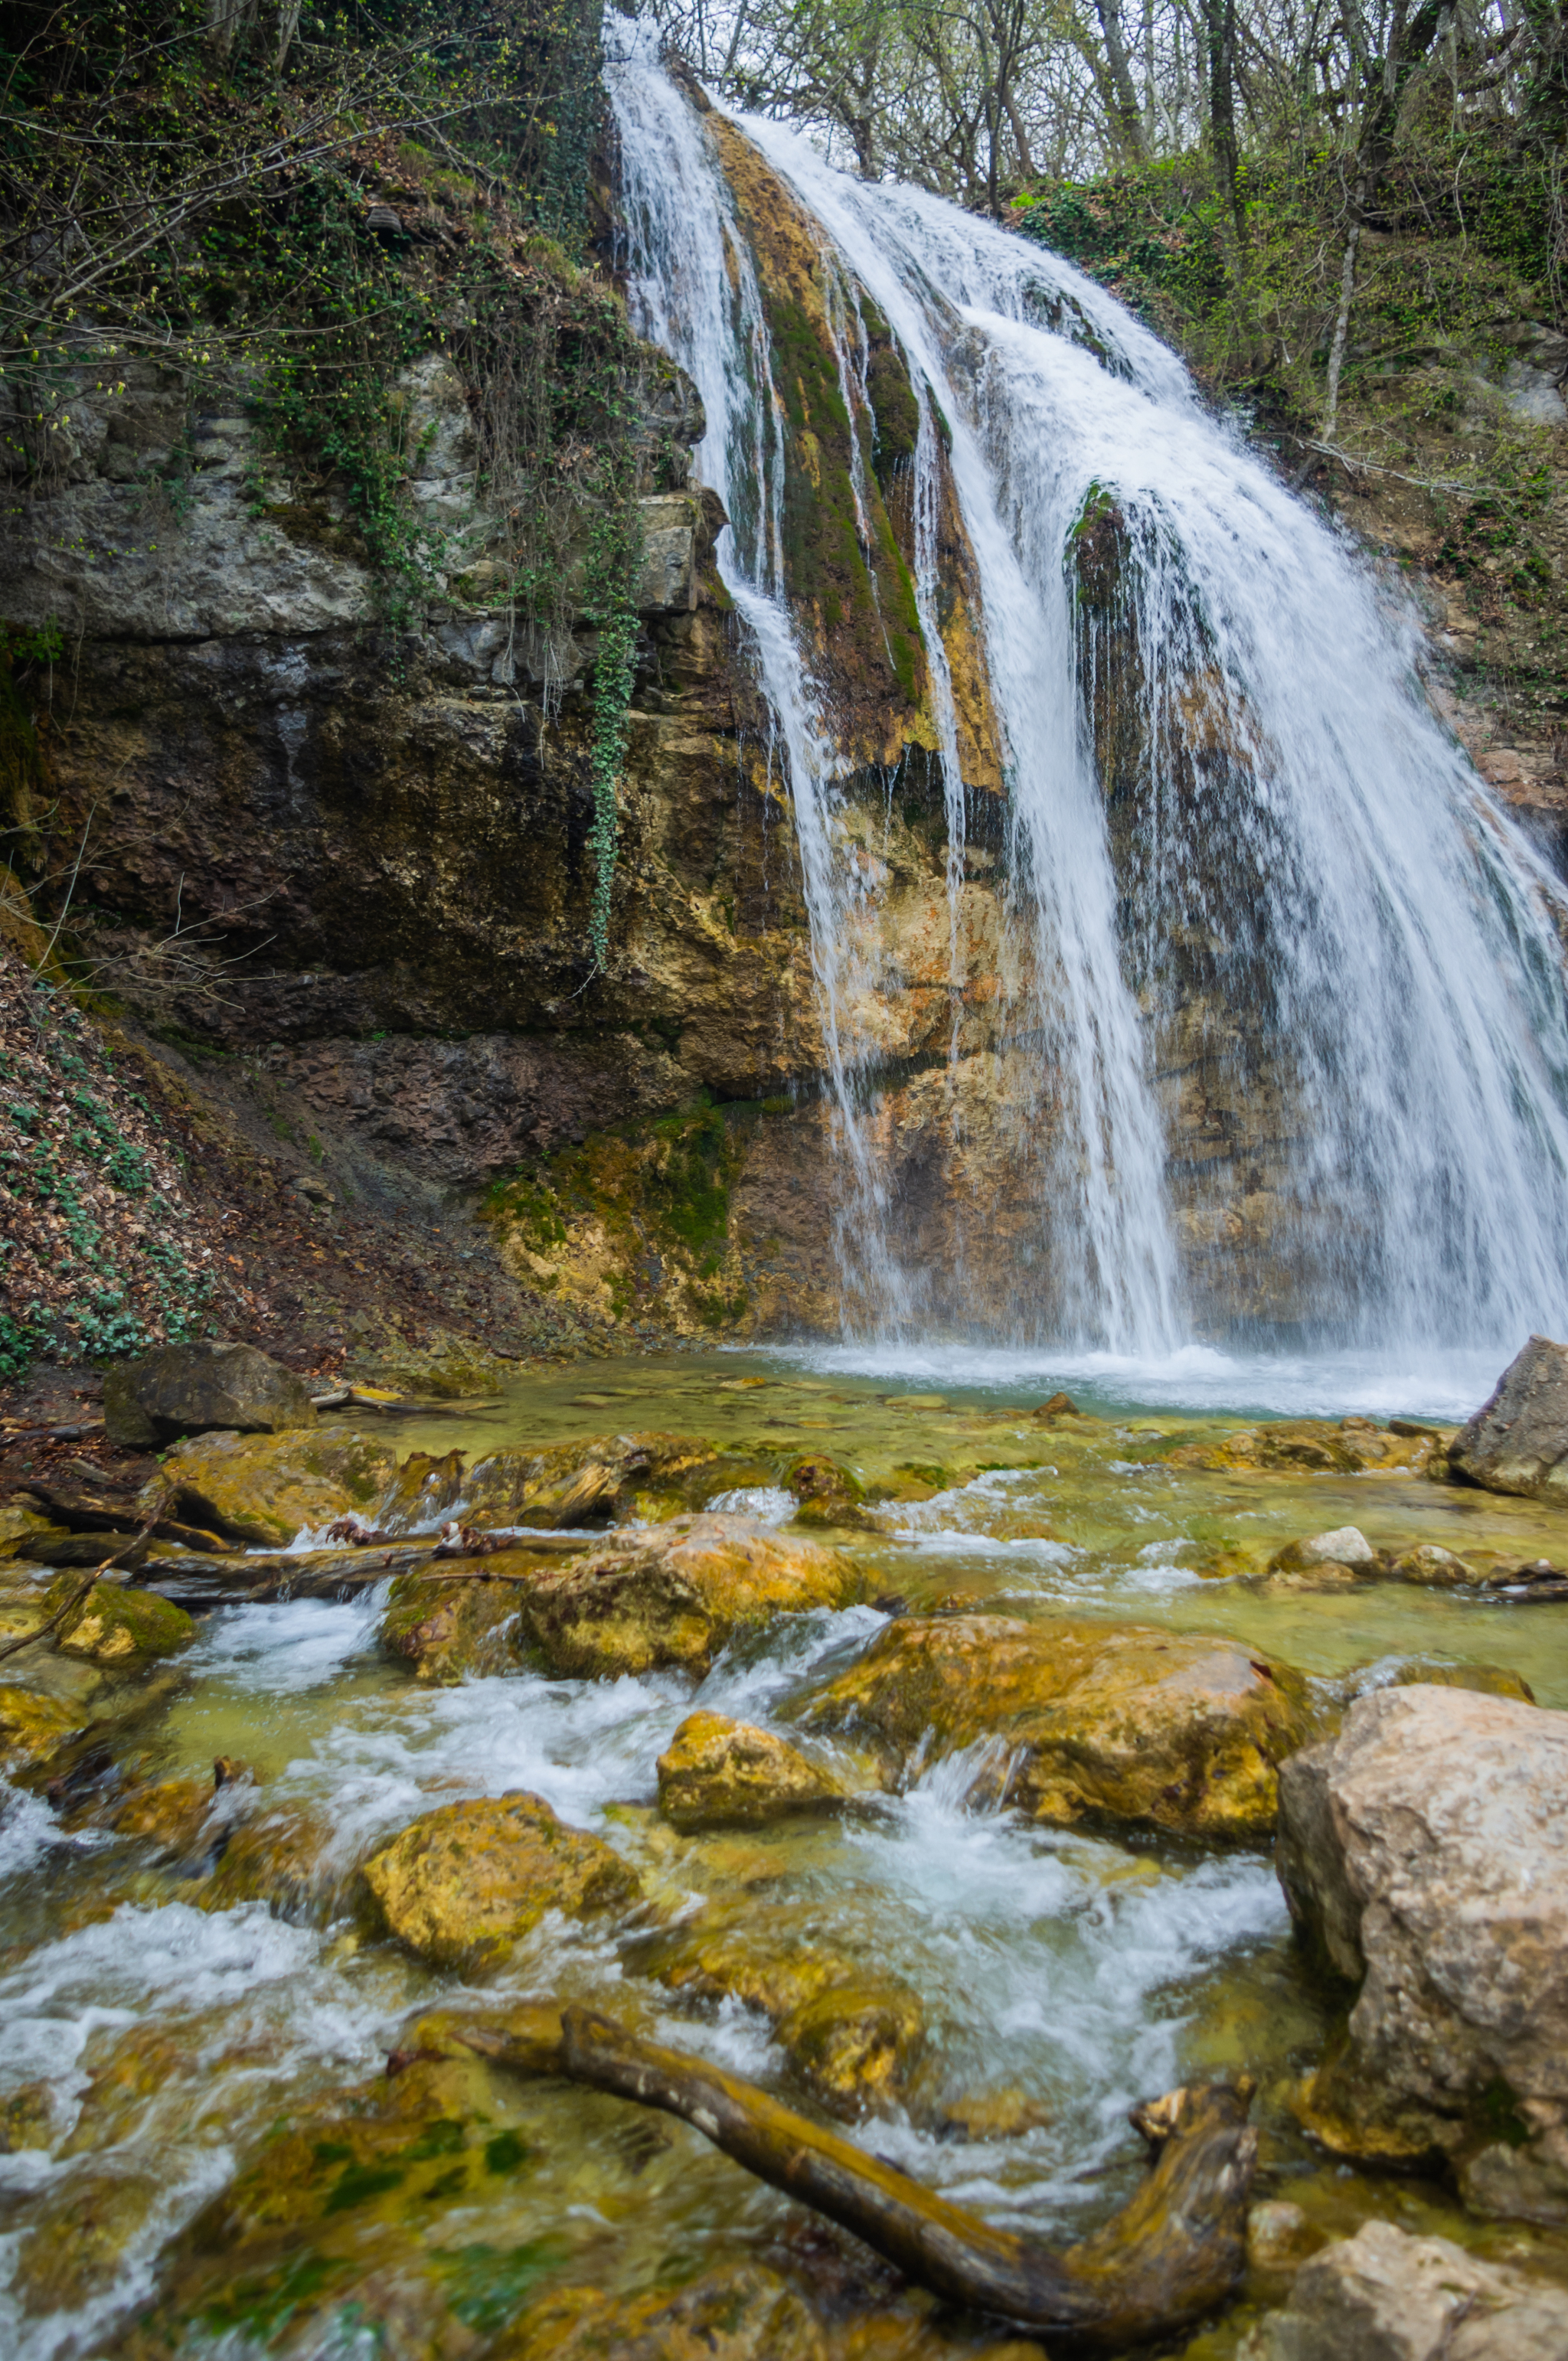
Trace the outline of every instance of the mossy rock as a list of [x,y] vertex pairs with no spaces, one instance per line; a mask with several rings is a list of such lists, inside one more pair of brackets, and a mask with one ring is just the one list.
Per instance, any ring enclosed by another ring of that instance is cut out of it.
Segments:
[[136,1788],[115,1807],[109,1823],[117,1834],[155,1843],[163,1853],[188,1857],[203,1845],[216,1845],[220,1832],[208,1825],[216,1792],[209,1780],[170,1779]]
[[0,1771],[9,1774],[49,1768],[82,1733],[89,1719],[80,1707],[19,1686],[0,1686]]
[[[175,1653],[192,1641],[196,1633],[195,1620],[184,1609],[151,1592],[105,1580],[95,1583],[55,1631],[52,1643],[64,1653],[106,1666],[128,1665]],[[73,1573],[59,1576],[45,1595],[45,1607],[51,1615],[81,1587],[81,1576]]]
[[725,1825],[757,1825],[801,1812],[817,1813],[833,1808],[844,1799],[839,1784],[775,1734],[710,1712],[692,1714],[680,1725],[656,1766],[661,1810],[675,1828],[685,1830]]
[[[666,2288],[630,2298],[610,2298],[595,2287],[575,2286],[554,2291],[528,2310],[492,2349],[493,2361],[826,2361],[830,2349],[810,2310],[797,2294],[771,2271],[748,2264],[720,2269],[673,2292]],[[890,2358],[907,2345],[902,2336],[887,2348]]]
[[221,1909],[260,1901],[276,1916],[300,1924],[323,1925],[341,1912],[352,1886],[355,1866],[342,1858],[335,1827],[323,1816],[299,1805],[270,1808],[229,1832],[210,1876],[192,1897],[204,1909]]
[[925,2046],[925,2015],[917,1994],[906,1985],[883,1976],[860,1975],[834,1982],[786,2015],[775,2027],[776,2037],[814,2094],[830,2112],[851,2118],[865,2113],[888,2113],[900,2098]]
[[832,1526],[868,1531],[882,1531],[881,1521],[867,1510],[865,1488],[854,1472],[827,1452],[809,1452],[794,1456],[784,1472],[783,1487],[796,1500],[795,1522],[809,1526]]
[[519,1793],[499,1800],[456,1803],[422,1816],[371,1855],[362,1869],[364,1885],[381,1927],[417,1955],[435,1965],[476,1973],[502,1965],[514,1946],[549,1910],[573,1916],[627,1906],[641,1891],[634,1874],[604,1840],[564,1825],[543,1797]]
[[1309,1735],[1307,1684],[1231,1639],[1059,1620],[1031,1622],[976,1614],[896,1620],[883,1631],[856,1666],[830,1685],[807,1711],[810,1726],[862,1732],[900,1772],[924,1745],[938,1760],[989,1738],[999,1741],[997,1774],[1005,1799],[1048,1824],[1069,1825],[1091,1815],[1213,1839],[1259,1839],[1272,1830],[1277,1801],[1277,1765]]
[[668,1666],[705,1674],[724,1643],[738,1631],[762,1627],[784,1613],[849,1605],[863,1592],[861,1577],[839,1554],[814,1543],[773,1532],[740,1515],[675,1516],[651,1532],[546,1572],[521,1593],[521,1614],[535,1651],[554,1673],[578,1677],[619,1676]]
[[547,1529],[641,1511],[645,1503],[660,1502],[669,1509],[693,1505],[694,1496],[705,1498],[722,1482],[721,1454],[701,1436],[650,1432],[593,1436],[537,1452],[506,1451],[486,1455],[469,1466],[461,1448],[439,1456],[414,1452],[397,1468],[394,1483],[380,1509],[380,1521],[391,1532],[428,1531],[454,1515],[480,1527],[496,1529],[520,1522]]
[[496,1580],[453,1581],[411,1574],[399,1577],[392,1585],[377,1636],[383,1652],[411,1664],[420,1682],[450,1686],[473,1676],[502,1671],[516,1661],[511,1639],[518,1626],[519,1600],[514,1585]]
[[163,1477],[173,1488],[173,1512],[180,1520],[232,1541],[268,1547],[286,1547],[304,1527],[323,1527],[346,1512],[372,1517],[398,1474],[393,1455],[380,1440],[356,1433],[304,1430],[271,1435],[214,1434],[190,1439],[172,1447],[162,1460]]

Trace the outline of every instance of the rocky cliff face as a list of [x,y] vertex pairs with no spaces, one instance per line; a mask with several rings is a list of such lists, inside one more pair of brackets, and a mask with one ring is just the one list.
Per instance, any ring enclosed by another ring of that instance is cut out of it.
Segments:
[[[323,1191],[485,1213],[484,1239],[542,1318],[607,1333],[741,1334],[781,1324],[837,1326],[845,1284],[834,1223],[850,1222],[794,823],[736,620],[712,560],[723,510],[688,479],[701,408],[679,371],[644,347],[625,382],[640,530],[639,631],[607,961],[592,961],[591,730],[598,635],[580,611],[545,630],[502,600],[474,390],[439,354],[416,361],[399,382],[407,507],[440,555],[394,612],[336,482],[281,460],[239,398],[200,409],[182,385],[140,364],[112,391],[82,385],[47,480],[16,503],[0,566],[0,613],[16,631],[59,634],[53,672],[34,671],[46,773],[18,785],[23,862],[72,884],[68,935],[92,975],[152,1027],[188,1089],[237,1107],[255,1154],[309,1146]],[[1052,1080],[1017,1024],[1029,980],[1005,915],[1005,768],[981,657],[975,571],[950,484],[939,502],[939,613],[967,801],[962,875],[951,879],[930,670],[912,588],[915,401],[892,335],[867,302],[869,418],[845,408],[815,226],[740,133],[713,126],[759,269],[788,436],[784,530],[790,593],[839,739],[844,830],[873,892],[852,913],[840,1021],[903,1258],[925,1279],[927,1312],[1015,1326],[1022,1289],[1041,1327],[1052,1318],[1049,1210],[1035,1131],[1051,1122]],[[1277,1185],[1289,1142],[1278,1045],[1266,1037],[1266,945],[1234,946],[1228,964],[1175,929],[1163,948],[1171,1015],[1156,1047],[1173,1149],[1174,1191],[1197,1302],[1217,1324],[1291,1320],[1298,1276]],[[1090,697],[1117,862],[1136,884],[1140,746],[1150,709],[1135,644],[1117,615],[1113,518],[1083,536],[1080,584],[1115,646]],[[1193,735],[1193,786],[1231,752]]]

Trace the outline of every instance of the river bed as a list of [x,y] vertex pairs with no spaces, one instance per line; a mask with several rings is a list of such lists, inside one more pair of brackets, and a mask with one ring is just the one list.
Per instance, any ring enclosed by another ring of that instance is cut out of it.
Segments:
[[[984,2349],[981,2324],[946,2317],[680,2125],[583,2092],[479,2072],[430,2098],[438,2127],[460,2106],[486,2116],[496,2169],[454,2194],[436,2168],[449,2133],[401,2131],[393,2163],[373,2166],[332,2124],[356,2117],[410,2010],[465,1999],[491,2009],[521,1993],[578,1995],[787,2092],[787,2071],[763,2018],[737,2002],[690,2003],[649,1980],[636,1931],[546,1919],[500,1977],[465,1988],[340,1917],[323,1925],[247,1900],[225,1909],[131,1839],[61,1821],[38,1795],[5,1790],[3,1901],[0,2206],[0,2342],[21,2361],[113,2353],[480,2357],[512,2316],[562,2285],[620,2293],[677,2285],[728,2261],[762,2259],[827,2303],[850,2353],[921,2356]],[[927,2089],[968,2101],[1003,2096],[1025,2130],[961,2141],[916,2107],[854,2125],[850,2135],[988,2217],[1065,2240],[1124,2202],[1140,2166],[1127,2107],[1189,2078],[1255,2075],[1264,2194],[1288,2196],[1334,2230],[1376,2214],[1568,2273],[1568,2243],[1542,2231],[1471,2222],[1440,2189],[1328,2167],[1293,2125],[1288,2091],[1321,2051],[1332,2007],[1300,1966],[1268,1853],[1139,1834],[1048,1829],[972,1800],[973,1765],[950,1758],[860,1815],[680,1838],[657,1815],[654,1763],[694,1703],[795,1736],[794,1709],[884,1622],[872,1606],[793,1618],[722,1654],[700,1686],[674,1673],[589,1684],[521,1672],[430,1689],[375,1648],[382,1590],[347,1604],[306,1600],[211,1614],[169,1700],[126,1741],[143,1776],[202,1775],[221,1754],[253,1769],[269,1809],[316,1813],[330,1869],[436,1804],[526,1787],[624,1853],[665,1920],[738,1902],[783,1949],[822,1945],[905,1980],[925,2004]],[[775,1471],[791,1452],[830,1449],[871,1485],[911,1495],[882,1505],[887,1533],[848,1536],[875,1596],[1029,1617],[1063,1615],[1227,1633],[1324,1683],[1394,1656],[1499,1665],[1525,1675],[1541,1704],[1568,1707],[1568,1609],[1486,1603],[1391,1582],[1337,1595],[1270,1595],[1255,1576],[1284,1541],[1353,1523],[1377,1547],[1434,1542],[1468,1555],[1560,1555],[1560,1514],[1405,1475],[1222,1472],[1167,1464],[1172,1444],[1215,1439],[1237,1422],[1075,1383],[1102,1424],[1034,1421],[1049,1373],[891,1374],[775,1354],[727,1352],[597,1361],[521,1377],[487,1410],[399,1424],[398,1449],[485,1451],[650,1427],[706,1435],[754,1465],[721,1502],[782,1525],[795,1509]],[[298,2121],[309,2152],[353,2158],[325,2195],[278,2187],[276,2251],[250,2243],[240,2279],[185,2230],[279,2126]],[[1269,2290],[1257,2287],[1191,2350],[1224,2355]]]

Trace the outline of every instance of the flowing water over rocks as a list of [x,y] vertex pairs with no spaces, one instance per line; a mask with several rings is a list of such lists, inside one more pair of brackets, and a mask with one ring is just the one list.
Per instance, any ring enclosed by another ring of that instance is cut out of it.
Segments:
[[[530,1637],[479,1635],[425,1681],[396,1646],[386,1576],[350,1595],[215,1609],[169,1671],[82,1665],[38,1642],[5,1669],[64,1698],[76,1740],[5,1788],[0,2208],[6,2349],[29,2361],[102,2354],[459,2356],[556,2351],[563,2319],[630,2352],[632,2306],[731,2304],[727,2317],[795,2323],[803,2351],[929,2360],[988,2349],[1003,2333],[933,2302],[664,2117],[451,2050],[430,2011],[495,2016],[529,1993],[589,2002],[636,2031],[744,2073],[988,2220],[1061,2242],[1103,2223],[1138,2181],[1127,2107],[1184,2081],[1257,2076],[1262,2200],[1302,2212],[1304,2251],[1371,2218],[1568,2278],[1564,2234],[1541,2223],[1473,2219],[1442,2185],[1324,2164],[1294,2111],[1330,2037],[1337,2001],[1295,1945],[1261,1817],[1180,1811],[1117,1787],[1098,1681],[1118,1681],[1140,1774],[1158,1761],[1160,1686],[1234,1663],[1254,1784],[1278,1750],[1336,1729],[1351,1697],[1397,1682],[1450,1679],[1568,1707],[1566,1610],[1398,1576],[1412,1551],[1442,1548],[1486,1577],[1563,1551],[1559,1510],[1421,1473],[1442,1435],[1395,1436],[1364,1420],[1276,1422],[1288,1449],[1237,1451],[1270,1425],[1123,1405],[1089,1416],[1036,1389],[894,1386],[753,1354],[598,1362],[520,1380],[484,1415],[382,1427],[341,1455],[344,1498],[378,1456],[406,1462],[381,1501],[405,1530],[455,1513],[505,1529],[521,1484],[609,1458],[669,1476],[616,1510],[652,1524],[506,1532],[491,1555],[449,1562],[461,1591],[528,1562],[546,1588],[573,1566],[677,1559],[703,1527],[838,1567],[845,1604],[770,1607],[702,1657],[596,1679],[542,1662]],[[927,1635],[956,1666],[952,1710],[900,1690],[908,1730],[844,1709],[884,1658]],[[1268,1566],[1290,1543],[1364,1541],[1349,1591],[1283,1588]],[[1221,2356],[1285,2287],[1264,2246],[1239,2303],[1190,2349]],[[801,1464],[839,1467],[852,1521],[796,1522]],[[7,1631],[49,1579],[38,1558],[5,1562]],[[246,1443],[267,1458],[253,1501],[289,1478],[282,1435]],[[999,1645],[1028,1691],[1013,1697],[986,1664]],[[1067,1686],[1051,1634],[1073,1635]]]

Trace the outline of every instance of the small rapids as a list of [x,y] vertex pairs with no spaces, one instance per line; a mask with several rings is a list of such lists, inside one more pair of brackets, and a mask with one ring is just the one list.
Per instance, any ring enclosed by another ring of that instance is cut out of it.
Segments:
[[[626,272],[635,318],[696,379],[707,418],[695,468],[729,509],[717,563],[747,631],[773,732],[767,757],[793,800],[843,1174],[839,1241],[850,1328],[866,1345],[980,1329],[1018,1351],[1052,1340],[1146,1366],[1186,1351],[1212,1323],[1193,1312],[1192,1256],[1215,1238],[1243,1273],[1257,1257],[1231,1183],[1173,1164],[1171,1126],[1185,1075],[1201,1063],[1234,1106],[1275,1094],[1281,1169],[1266,1183],[1277,1254],[1291,1270],[1297,1330],[1390,1364],[1459,1347],[1492,1356],[1568,1320],[1568,1040],[1557,884],[1484,786],[1423,695],[1414,610],[1201,407],[1178,360],[1101,289],[1038,247],[910,188],[850,180],[799,136],[763,117],[731,118],[795,195],[810,226],[857,456],[874,436],[864,320],[870,305],[890,324],[919,410],[913,467],[916,596],[931,664],[931,707],[946,808],[954,1003],[957,1009],[965,799],[937,610],[933,523],[948,475],[980,577],[986,675],[1005,745],[1007,888],[999,1024],[1016,1201],[1035,1209],[1003,1313],[977,1312],[963,1283],[991,1255],[977,1203],[944,1292],[908,1246],[878,1121],[877,1044],[856,1014],[883,972],[875,851],[859,823],[807,624],[788,584],[781,519],[787,427],[766,298],[707,118],[659,66],[646,30],[609,18]],[[1136,709],[1137,748],[1106,774],[1090,721],[1098,702]],[[1101,526],[1116,536],[1113,580],[1092,598],[1073,568]]]

